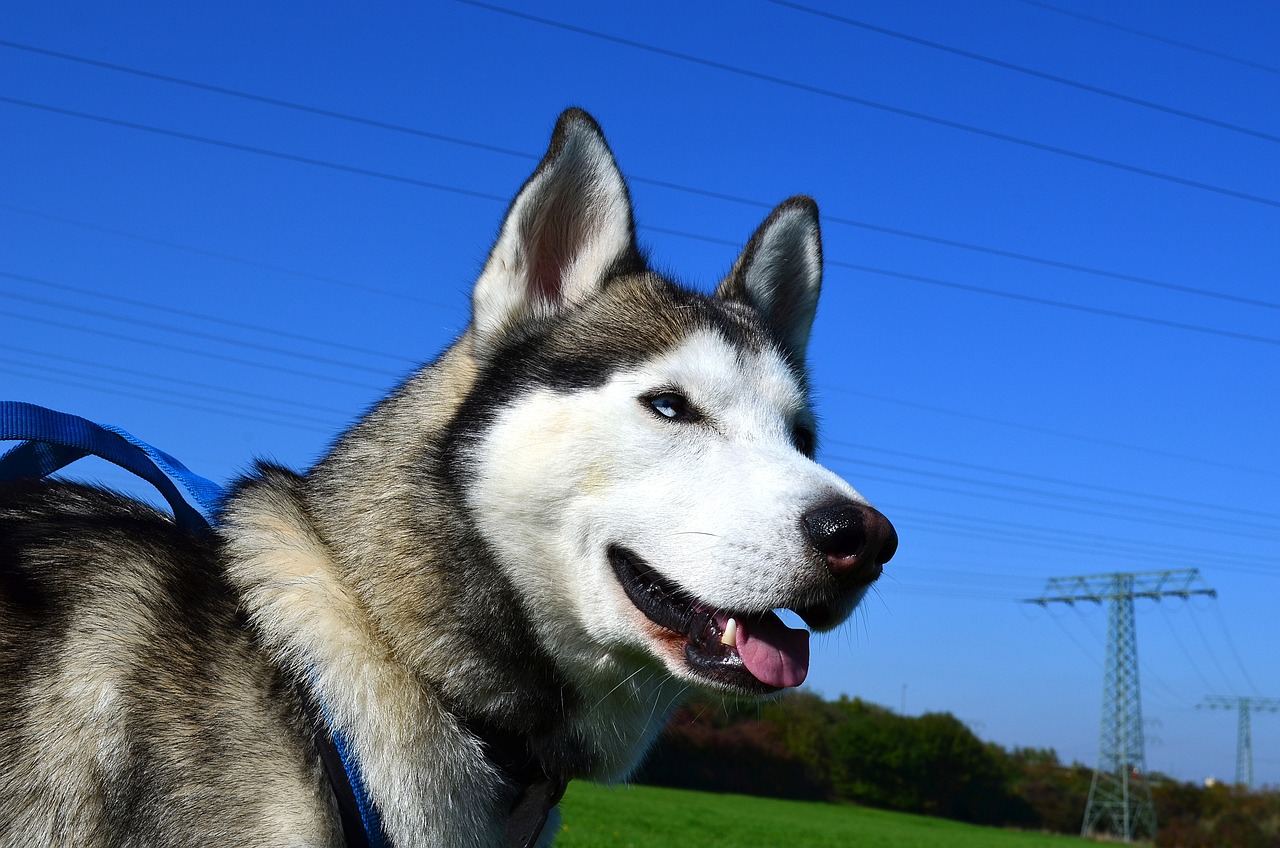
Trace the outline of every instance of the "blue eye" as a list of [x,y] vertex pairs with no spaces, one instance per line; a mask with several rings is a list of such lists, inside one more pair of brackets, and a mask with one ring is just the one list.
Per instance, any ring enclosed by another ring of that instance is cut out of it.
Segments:
[[677,392],[661,392],[642,399],[655,413],[665,419],[675,421],[693,421],[698,417],[697,413],[685,397]]

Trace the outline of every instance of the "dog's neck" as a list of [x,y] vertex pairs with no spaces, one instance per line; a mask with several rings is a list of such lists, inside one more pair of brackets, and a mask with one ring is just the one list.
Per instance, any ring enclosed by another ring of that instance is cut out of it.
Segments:
[[[325,706],[333,726],[347,736],[358,755],[367,784],[390,835],[429,839],[429,834],[475,834],[475,846],[507,845],[505,831],[517,787],[509,771],[520,750],[527,750],[554,785],[574,777],[617,779],[627,774],[664,723],[665,711],[678,696],[657,670],[613,680],[609,674],[582,693],[558,674],[527,629],[521,640],[517,622],[487,642],[476,622],[453,621],[446,593],[439,609],[422,608],[443,589],[462,590],[445,582],[418,596],[402,583],[402,593],[416,598],[418,626],[431,632],[433,619],[441,630],[398,642],[390,631],[397,619],[373,615],[355,576],[341,566],[303,498],[304,478],[279,469],[263,468],[259,477],[238,486],[222,516],[231,580],[264,646],[289,677],[305,683]],[[521,607],[515,598],[497,598],[516,611]],[[520,742],[494,745],[498,737]]]
[[[538,756],[530,748],[528,739],[489,727],[469,724],[465,728],[483,744],[487,759],[498,771],[511,791],[512,799],[506,806],[505,831],[507,848],[533,848],[567,787],[567,777],[548,775]],[[344,844],[350,848],[381,848],[386,845],[386,832],[379,809],[371,803],[361,767],[346,738],[332,726],[325,707],[306,685],[298,685],[298,696],[310,727],[313,741],[336,802]]]
[[281,470],[265,469],[258,479],[240,485],[226,504],[222,528],[228,556],[228,579],[239,591],[241,603],[264,647],[289,678],[304,685],[325,708],[331,726],[346,737],[359,759],[364,778],[389,834],[403,844],[429,844],[438,833],[464,834],[476,848],[503,844],[503,824],[496,810],[503,783],[499,770],[487,761],[482,745],[411,670],[394,655],[359,595],[342,578],[328,546],[315,531],[298,495],[302,479]]

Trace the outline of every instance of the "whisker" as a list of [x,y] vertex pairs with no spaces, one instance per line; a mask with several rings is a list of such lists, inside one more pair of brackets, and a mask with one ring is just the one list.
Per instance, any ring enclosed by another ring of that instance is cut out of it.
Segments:
[[[686,690],[681,686],[677,691],[668,701],[662,711],[662,715],[669,715],[678,701],[682,700],[687,694]],[[652,711],[650,714],[650,722],[653,718]]]
[[609,690],[590,708],[589,713],[593,713],[616,691],[627,683],[639,673],[646,670],[645,666],[639,666],[629,675]]

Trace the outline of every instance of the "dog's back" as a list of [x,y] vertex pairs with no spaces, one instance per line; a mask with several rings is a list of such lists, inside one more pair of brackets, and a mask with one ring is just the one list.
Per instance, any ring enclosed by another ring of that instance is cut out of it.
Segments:
[[265,658],[241,622],[236,601],[219,569],[214,536],[183,531],[150,507],[103,490],[66,483],[0,483],[0,710],[6,730],[0,734],[0,845],[117,845],[121,834],[130,834],[130,845],[240,844],[235,835],[274,830],[290,845],[338,844],[329,829],[331,801],[306,739],[298,736],[300,701]]

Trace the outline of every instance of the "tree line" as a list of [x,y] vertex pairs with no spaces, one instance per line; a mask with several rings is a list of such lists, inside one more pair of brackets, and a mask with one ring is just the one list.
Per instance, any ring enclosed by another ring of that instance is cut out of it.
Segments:
[[[826,699],[800,691],[762,705],[694,701],[677,712],[634,782],[665,786],[785,798],[854,803],[981,824],[1079,834],[1093,771],[1080,763],[1063,764],[1053,749],[1007,748],[980,740],[965,724],[949,713],[927,713],[913,718],[856,698]],[[1172,848],[1280,848],[1280,790],[1249,791],[1224,784],[1209,786],[1184,783],[1153,773],[1146,776],[1152,787],[1159,829],[1155,844]]]

